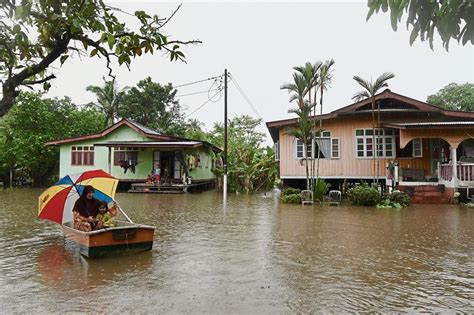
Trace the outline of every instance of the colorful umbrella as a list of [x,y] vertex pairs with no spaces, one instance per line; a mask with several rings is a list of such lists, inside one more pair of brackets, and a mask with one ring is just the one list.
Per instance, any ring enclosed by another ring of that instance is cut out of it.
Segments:
[[118,180],[103,170],[92,170],[66,176],[58,181],[55,185],[49,188],[39,196],[39,202],[38,217],[62,224],[73,220],[72,210],[77,199],[81,196],[85,186],[91,184],[94,188],[94,198],[108,203],[114,200],[115,193],[117,186]]

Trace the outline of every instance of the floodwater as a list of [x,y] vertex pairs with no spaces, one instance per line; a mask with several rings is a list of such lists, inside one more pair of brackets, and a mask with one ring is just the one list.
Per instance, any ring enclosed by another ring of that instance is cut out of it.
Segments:
[[220,195],[214,192],[189,195],[162,195],[118,194],[116,198],[134,221],[157,226],[153,251],[134,255],[100,259],[86,259],[64,244],[62,233],[57,225],[36,218],[37,197],[42,190],[30,189],[0,190],[0,313],[66,313],[70,312],[117,313],[279,313],[341,313],[365,311],[382,312],[474,312],[474,209],[461,206],[418,205],[402,210],[359,208],[349,206],[327,207],[280,204],[273,194],[249,196],[230,195],[225,209]]

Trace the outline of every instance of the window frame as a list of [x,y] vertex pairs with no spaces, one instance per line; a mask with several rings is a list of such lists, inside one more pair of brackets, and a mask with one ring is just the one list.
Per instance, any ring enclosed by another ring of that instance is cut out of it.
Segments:
[[[126,160],[124,161],[130,160],[130,157],[126,156],[129,154],[136,154],[136,161],[138,161],[138,153],[139,151],[137,147],[116,147],[115,149],[114,147],[113,158],[113,165],[116,166],[120,166],[120,160]],[[124,155],[123,159],[117,159],[117,153],[119,154],[123,153]]]
[[[396,154],[396,142],[395,131],[392,129],[383,128],[375,129],[375,137],[372,128],[356,128],[354,133],[355,137],[355,157],[358,159],[374,159],[374,154],[376,158],[380,159],[395,158]],[[382,150],[383,155],[376,154],[374,153],[380,153]],[[358,155],[361,151],[364,155]],[[362,150],[358,147],[362,145]],[[367,149],[370,145],[372,149]],[[375,143],[373,143],[374,136],[375,138]],[[390,155],[386,154],[391,151]],[[362,136],[360,133],[362,130]],[[381,144],[381,151],[380,149]]]
[[94,166],[95,154],[95,148],[94,146],[86,145],[78,145],[74,146],[71,146],[71,151],[70,149],[71,154],[70,163],[71,166]]

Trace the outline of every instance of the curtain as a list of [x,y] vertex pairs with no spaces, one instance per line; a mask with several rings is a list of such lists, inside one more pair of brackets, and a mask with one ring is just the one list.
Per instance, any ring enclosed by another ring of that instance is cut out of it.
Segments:
[[323,155],[324,158],[331,158],[331,139],[329,138],[323,138],[319,139],[320,138],[316,139],[316,142],[319,148],[319,149]]

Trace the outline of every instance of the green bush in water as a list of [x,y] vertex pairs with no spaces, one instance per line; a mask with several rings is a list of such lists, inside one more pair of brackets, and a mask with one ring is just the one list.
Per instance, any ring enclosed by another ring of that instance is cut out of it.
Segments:
[[389,194],[388,193],[378,205],[377,203],[377,208],[391,208],[400,209],[405,207],[409,205],[411,201],[411,199],[409,195],[403,192],[396,191]]
[[287,187],[282,190],[281,195],[282,197],[288,195],[300,194],[301,192],[301,190],[296,188],[288,187]]
[[325,182],[324,179],[318,178],[320,179],[317,179],[314,186],[314,190],[313,194],[314,200],[323,201],[324,196],[326,195],[329,190],[329,189],[331,186],[331,184]]
[[281,199],[283,203],[301,203],[302,199],[301,194],[289,194],[287,195],[281,196]]
[[283,203],[301,203],[302,200],[301,191],[300,189],[289,187],[287,187],[283,189],[281,193],[281,199]]
[[366,183],[362,183],[361,185],[351,188],[348,192],[348,196],[351,201],[353,205],[362,206],[374,206],[379,203],[381,198],[378,189],[370,186]]

